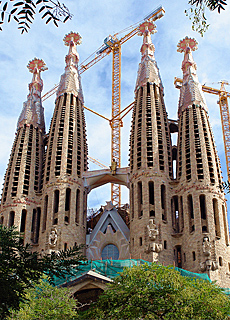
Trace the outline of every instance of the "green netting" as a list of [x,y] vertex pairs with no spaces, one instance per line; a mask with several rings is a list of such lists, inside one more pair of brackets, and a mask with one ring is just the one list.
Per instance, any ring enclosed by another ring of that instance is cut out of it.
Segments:
[[[124,267],[131,267],[135,265],[141,265],[145,263],[150,264],[152,263],[141,259],[128,259],[126,260],[100,260],[90,261],[83,262],[81,266],[78,267],[78,270],[74,271],[74,275],[68,275],[64,278],[60,279],[61,278],[55,278],[55,285],[58,286],[63,284],[74,280],[84,274],[90,270],[94,271],[104,276],[108,277],[112,279],[122,272]],[[186,270],[175,267],[176,270],[179,271],[182,276],[193,278],[201,279],[211,281],[207,274],[201,274],[190,272]]]

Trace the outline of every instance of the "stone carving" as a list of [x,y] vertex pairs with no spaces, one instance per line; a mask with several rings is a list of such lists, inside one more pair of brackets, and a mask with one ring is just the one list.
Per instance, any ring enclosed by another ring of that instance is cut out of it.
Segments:
[[57,245],[57,241],[58,235],[57,237],[57,232],[56,228],[52,228],[49,236],[49,244],[51,247],[55,247]]
[[150,219],[148,224],[147,227],[149,239],[152,242],[149,244],[147,244],[145,249],[146,253],[155,252],[155,253],[159,253],[163,249],[162,244],[156,243],[154,242],[159,234],[159,231],[154,219]]
[[149,237],[150,240],[153,241],[157,239],[155,238],[159,235],[159,231],[157,225],[155,223],[154,219],[150,219],[149,222],[149,224],[147,226]]
[[206,260],[200,263],[200,268],[202,272],[209,271],[215,271],[217,268],[218,270],[218,264],[217,262],[212,260],[211,257],[212,244],[210,243],[208,235],[203,238],[202,249],[204,257],[205,255]]
[[211,242],[210,244],[209,239],[206,235],[203,239],[202,250],[203,248],[203,254],[208,257],[209,256],[211,256]]
[[154,252],[158,253],[162,251],[163,247],[162,248],[162,244],[158,244],[153,242],[147,245],[146,246],[146,250],[145,248],[146,253]]

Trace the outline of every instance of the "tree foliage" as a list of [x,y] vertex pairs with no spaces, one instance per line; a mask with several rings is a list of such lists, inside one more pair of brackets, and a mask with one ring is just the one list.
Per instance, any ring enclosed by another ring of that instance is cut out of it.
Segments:
[[10,308],[17,309],[19,308],[19,303],[25,299],[25,289],[30,288],[33,282],[38,282],[42,275],[46,272],[49,283],[53,283],[55,277],[65,277],[73,272],[73,267],[78,267],[83,259],[81,246],[74,247],[66,251],[62,251],[58,253],[46,254],[42,255],[37,252],[31,252],[31,248],[29,244],[23,245],[23,243],[18,232],[12,228],[7,228],[1,225],[0,226],[0,304],[0,319],[4,319]]
[[124,320],[127,319],[131,320],[136,319],[162,319],[175,320],[179,319],[208,320],[222,320],[227,319],[230,312],[230,303],[229,299],[222,291],[219,287],[207,281],[184,277],[177,271],[171,267],[165,267],[155,264],[148,265],[146,264],[141,266],[135,266],[131,268],[127,268],[115,279],[113,283],[109,284],[107,289],[100,297],[97,303],[92,305],[88,313],[84,315],[83,319],[112,319],[116,320],[120,319]]
[[77,318],[77,302],[72,296],[71,292],[66,288],[60,288],[54,287],[47,282],[43,279],[37,284],[32,288],[30,288],[25,291],[26,295],[25,295],[27,302],[20,302],[20,309],[17,311],[11,310],[8,320],[12,319],[29,320],[69,320]]
[[201,34],[202,37],[207,30],[209,26],[208,22],[207,24],[207,19],[205,15],[205,9],[207,8],[212,11],[213,11],[217,10],[220,14],[221,10],[225,10],[225,6],[227,5],[227,0],[189,0],[188,3],[191,7],[187,10],[185,10],[185,13],[189,18],[192,22],[192,29],[197,32]]
[[13,0],[8,1],[0,1],[0,13],[1,11],[0,20],[0,29],[2,32],[2,26],[5,21],[9,23],[11,20],[15,20],[18,25],[18,29],[21,30],[21,33],[27,32],[33,22],[35,16],[37,12],[41,15],[41,18],[45,20],[47,25],[51,20],[57,28],[59,22],[66,22],[67,20],[72,18],[72,15],[67,7],[62,3],[57,0],[19,0],[17,1]]

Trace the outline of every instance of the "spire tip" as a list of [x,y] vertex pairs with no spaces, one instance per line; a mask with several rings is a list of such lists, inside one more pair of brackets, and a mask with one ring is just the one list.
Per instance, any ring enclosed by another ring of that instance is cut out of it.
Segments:
[[72,41],[73,43],[74,41],[75,45],[80,45],[82,41],[82,38],[79,33],[76,33],[71,31],[69,34],[66,34],[63,40],[65,45],[68,46],[69,46]]
[[146,29],[147,30],[151,33],[149,34],[153,34],[157,32],[156,27],[157,26],[153,23],[148,21],[143,22],[141,25],[140,23],[138,35],[141,36],[145,33]]
[[182,40],[180,40],[177,46],[177,51],[181,53],[184,52],[186,52],[187,47],[188,47],[193,51],[197,50],[198,48],[198,43],[194,38],[190,38],[187,36]]
[[28,65],[27,66],[27,67],[31,73],[37,72],[36,71],[36,70],[40,71],[44,71],[49,69],[48,68],[45,63],[42,59],[39,59],[35,57],[33,60],[29,61]]

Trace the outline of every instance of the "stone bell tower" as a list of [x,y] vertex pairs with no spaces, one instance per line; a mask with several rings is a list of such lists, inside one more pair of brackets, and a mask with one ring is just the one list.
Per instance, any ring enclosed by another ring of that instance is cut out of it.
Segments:
[[[209,121],[207,105],[196,73],[197,67],[192,56],[192,51],[197,49],[197,40],[186,37],[178,43],[178,51],[184,54],[184,59],[182,63],[183,81],[180,91],[178,114],[179,121],[177,163],[177,176],[178,186],[174,189],[174,193],[172,197],[172,213],[174,236],[174,252],[181,261],[181,267],[193,272],[207,272],[211,280],[216,280],[223,286],[230,285],[230,279],[226,276],[229,272],[229,237],[225,197],[220,188],[222,181],[220,165],[212,131]],[[178,228],[182,223],[184,228]]]
[[164,102],[164,98],[163,87],[158,67],[154,56],[155,48],[151,40],[151,34],[156,32],[154,23],[149,22],[144,22],[140,27],[139,35],[143,35],[143,43],[140,50],[142,57],[139,67],[135,90],[135,101],[132,118],[130,142],[130,209],[131,213],[130,232],[130,237],[131,257],[145,259],[150,261],[162,259],[166,263],[170,263],[170,258],[172,261],[172,250],[167,252],[162,250],[164,246],[170,248],[169,234],[170,236],[169,223],[171,220],[169,194],[170,190],[169,185],[172,175],[172,164],[171,143],[168,120]]
[[54,112],[49,131],[45,159],[43,182],[43,194],[42,217],[41,231],[43,234],[42,241],[39,245],[40,250],[42,249],[46,251],[55,250],[63,250],[72,247],[76,244],[84,244],[86,232],[87,197],[83,186],[82,173],[87,170],[87,150],[86,137],[85,118],[83,110],[83,96],[80,76],[78,70],[78,66],[79,56],[75,47],[81,43],[81,36],[77,33],[71,32],[64,37],[64,44],[70,48],[65,60],[66,62],[65,72],[61,77],[56,99]]
[[6,171],[1,203],[1,222],[6,226],[10,227],[14,225],[17,227],[24,239],[24,243],[33,243],[38,241],[41,209],[40,193],[41,189],[42,166],[44,151],[44,140],[45,128],[44,113],[41,101],[41,94],[43,87],[43,82],[40,75],[41,72],[46,70],[47,68],[43,60],[35,58],[27,66],[29,70],[33,75],[32,81],[29,85],[29,93],[18,120],[16,134],[12,149],[8,166]]

